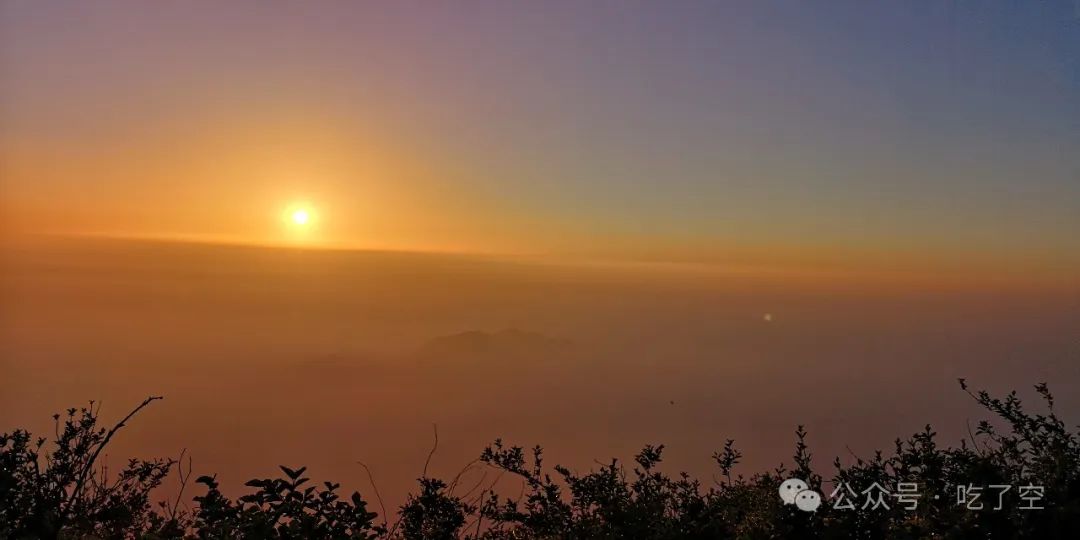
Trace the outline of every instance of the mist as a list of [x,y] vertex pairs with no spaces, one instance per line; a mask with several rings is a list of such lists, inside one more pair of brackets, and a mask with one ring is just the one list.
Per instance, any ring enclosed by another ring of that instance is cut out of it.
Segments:
[[496,437],[518,445],[543,444],[549,460],[584,470],[613,456],[629,459],[644,443],[667,444],[666,467],[710,477],[712,454],[730,437],[747,456],[737,471],[747,474],[775,467],[790,457],[796,425],[805,425],[817,460],[848,459],[890,446],[894,437],[932,424],[949,443],[967,437],[969,424],[983,417],[955,380],[998,391],[1026,390],[1039,381],[1049,381],[1066,419],[1080,413],[1080,299],[1075,291],[937,286],[825,277],[815,279],[678,266],[599,264],[472,255],[310,250],[146,241],[41,238],[5,244],[0,275],[0,432],[22,427],[49,434],[52,413],[93,400],[102,404],[105,419],[118,419],[148,394],[166,396],[124,428],[111,458],[174,456],[186,448],[198,474],[214,473],[232,491],[248,478],[269,474],[280,464],[308,466],[312,474],[369,493],[369,482],[358,460],[370,467],[388,504],[398,504],[420,474],[439,432],[430,472],[452,477]]

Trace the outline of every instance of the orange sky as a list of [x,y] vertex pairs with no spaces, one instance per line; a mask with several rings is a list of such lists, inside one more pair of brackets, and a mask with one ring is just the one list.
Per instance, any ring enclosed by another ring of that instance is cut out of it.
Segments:
[[[178,10],[117,3],[58,10],[30,5],[5,6],[0,64],[7,86],[0,104],[0,207],[7,232],[121,235],[287,245],[554,255],[575,259],[713,263],[792,268],[1070,279],[1080,274],[1080,183],[1075,182],[1075,94],[1050,73],[1030,77],[1026,67],[1063,52],[1020,39],[1004,54],[990,32],[977,26],[937,33],[927,24],[909,28],[927,43],[953,47],[943,61],[913,49],[902,55],[886,45],[909,34],[878,31],[881,48],[852,47],[866,36],[831,31],[829,21],[775,26],[769,17],[729,25],[730,14],[671,10],[654,17],[589,8],[552,10],[544,19],[510,6],[469,18],[441,9],[338,7],[308,12],[291,8]],[[282,216],[300,204],[318,217],[300,235]],[[859,28],[877,28],[879,15],[866,13]],[[433,40],[433,31],[450,28],[453,39]]]

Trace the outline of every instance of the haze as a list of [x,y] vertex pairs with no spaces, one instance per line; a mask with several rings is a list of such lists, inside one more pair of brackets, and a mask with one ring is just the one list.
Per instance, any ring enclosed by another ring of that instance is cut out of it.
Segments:
[[582,468],[653,442],[668,445],[669,467],[709,473],[709,454],[734,437],[747,456],[743,473],[773,467],[789,455],[795,425],[806,424],[820,459],[864,454],[932,421],[951,442],[965,436],[972,409],[955,378],[1000,391],[1049,381],[1067,418],[1080,409],[1080,152],[1080,36],[1074,2],[950,2],[885,6],[860,2],[801,3],[477,2],[458,4],[211,2],[155,3],[110,1],[93,3],[3,2],[0,17],[0,432],[17,425],[48,431],[51,413],[95,399],[115,416],[150,393],[167,396],[127,430],[114,452],[151,457],[191,450],[198,470],[233,482],[267,474],[278,464],[309,465],[314,475],[365,488],[358,459],[372,466],[388,499],[400,498],[423,467],[436,423],[441,437],[434,467],[453,475],[495,437],[549,447],[551,460]]

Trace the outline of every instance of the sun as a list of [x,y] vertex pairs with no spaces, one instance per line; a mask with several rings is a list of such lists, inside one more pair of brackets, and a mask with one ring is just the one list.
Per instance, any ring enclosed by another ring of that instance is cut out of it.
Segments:
[[303,239],[308,242],[321,219],[314,206],[304,203],[294,203],[286,207],[281,215],[282,221],[288,234],[296,239]]
[[292,221],[297,225],[303,226],[308,224],[310,218],[310,214],[308,210],[304,209],[297,209],[292,212],[291,217]]

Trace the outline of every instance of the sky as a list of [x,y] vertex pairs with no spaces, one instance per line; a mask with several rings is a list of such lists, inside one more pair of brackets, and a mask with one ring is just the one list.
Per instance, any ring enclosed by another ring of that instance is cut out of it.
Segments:
[[[885,268],[937,267],[1080,276],[1080,3],[1069,1],[885,2],[389,2],[73,3],[8,1],[0,9],[0,220],[7,231],[121,235],[333,247],[541,254],[601,259]],[[302,206],[314,217],[301,231],[282,217]]]
[[[950,443],[969,436],[962,419],[982,417],[954,384],[960,376],[1000,394],[1050,380],[1064,413],[1080,407],[1080,0],[859,1],[291,2],[0,1],[0,379],[21,382],[0,395],[0,424],[51,430],[51,412],[95,398],[111,415],[151,393],[169,399],[126,432],[115,455],[165,456],[187,447],[199,473],[218,474],[232,488],[283,463],[311,465],[321,477],[357,482],[361,458],[373,466],[389,497],[406,493],[429,454],[433,422],[442,436],[435,465],[454,474],[494,437],[551,450],[552,461],[584,469],[613,455],[631,459],[643,442],[671,444],[671,466],[712,474],[711,452],[733,437],[748,456],[742,472],[769,470],[788,457],[794,426],[806,423],[818,456],[867,455],[931,421]],[[509,348],[488,347],[485,334],[509,339]],[[267,388],[299,392],[290,401]]]

